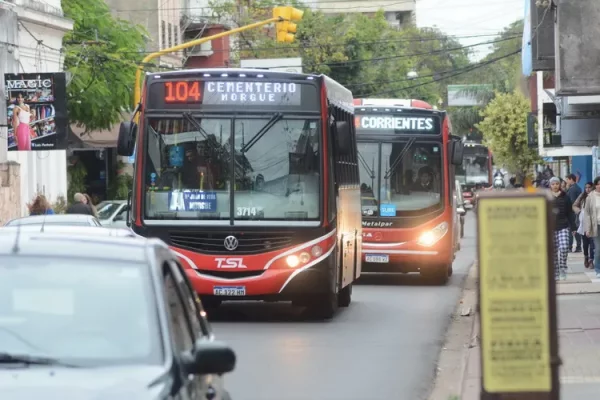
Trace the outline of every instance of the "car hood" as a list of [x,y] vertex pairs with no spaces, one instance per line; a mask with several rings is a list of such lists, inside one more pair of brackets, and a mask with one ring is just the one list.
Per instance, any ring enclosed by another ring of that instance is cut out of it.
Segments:
[[158,366],[138,366],[99,368],[62,368],[39,366],[32,366],[23,368],[0,368],[0,386],[3,400],[24,400],[43,399],[94,400],[106,399],[117,400],[125,399],[138,400],[146,400],[156,398],[152,393],[158,394],[162,388],[162,383],[155,386],[149,386],[164,374],[164,369]]

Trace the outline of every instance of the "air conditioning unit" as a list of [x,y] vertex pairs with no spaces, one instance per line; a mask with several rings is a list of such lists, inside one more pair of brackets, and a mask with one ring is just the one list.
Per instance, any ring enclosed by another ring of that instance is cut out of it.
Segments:
[[199,45],[197,45],[191,48],[188,52],[188,56],[193,57],[199,56],[202,57],[208,57],[214,54],[212,47],[212,41],[208,41]]

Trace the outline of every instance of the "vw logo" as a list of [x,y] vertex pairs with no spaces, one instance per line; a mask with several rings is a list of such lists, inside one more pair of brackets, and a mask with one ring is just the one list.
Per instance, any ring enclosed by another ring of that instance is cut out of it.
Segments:
[[228,236],[224,239],[224,246],[227,250],[231,251],[235,250],[238,246],[239,244],[238,239],[234,236],[230,236],[232,235]]

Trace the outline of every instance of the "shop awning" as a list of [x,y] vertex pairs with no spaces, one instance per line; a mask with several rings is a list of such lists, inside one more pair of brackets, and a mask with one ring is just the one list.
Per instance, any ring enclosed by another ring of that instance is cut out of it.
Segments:
[[95,148],[99,149],[108,148],[117,148],[117,143],[119,128],[119,124],[115,124],[110,130],[94,131],[85,133],[85,127],[79,127],[74,124],[70,126],[69,143],[69,148],[77,149],[78,148]]

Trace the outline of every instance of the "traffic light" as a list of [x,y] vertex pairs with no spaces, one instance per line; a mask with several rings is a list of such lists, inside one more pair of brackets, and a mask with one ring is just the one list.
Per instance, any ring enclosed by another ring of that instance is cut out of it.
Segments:
[[275,23],[276,29],[276,38],[277,42],[285,42],[290,43],[294,41],[295,37],[294,35],[297,30],[297,25],[290,21],[298,21],[302,19],[304,12],[290,6],[283,6],[273,8],[273,18],[279,18],[280,21]]

